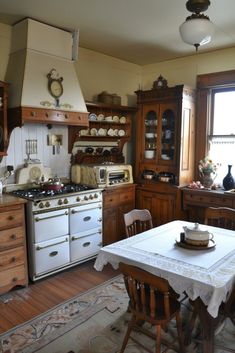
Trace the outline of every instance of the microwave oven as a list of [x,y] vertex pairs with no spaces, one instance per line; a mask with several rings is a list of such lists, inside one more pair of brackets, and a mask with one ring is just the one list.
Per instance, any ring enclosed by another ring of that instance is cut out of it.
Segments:
[[102,188],[118,185],[121,185],[133,183],[132,166],[125,164],[111,164],[89,165],[78,164],[71,167],[71,181],[74,183],[79,184],[79,183],[87,185],[91,187]]

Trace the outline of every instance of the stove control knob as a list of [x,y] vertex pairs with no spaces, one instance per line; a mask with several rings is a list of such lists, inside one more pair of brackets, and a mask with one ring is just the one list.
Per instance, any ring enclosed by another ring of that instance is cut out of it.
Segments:
[[88,196],[84,196],[84,200],[87,200],[85,201],[89,200]]
[[41,202],[38,204],[39,208],[44,208],[44,204]]
[[65,198],[64,200],[64,204],[68,204],[69,203],[68,199]]
[[98,194],[96,192],[94,195],[94,198],[98,198]]
[[50,207],[50,202],[48,200],[45,204],[46,207]]
[[82,200],[80,198],[79,195],[76,199],[77,202],[78,200],[78,202]]
[[58,205],[62,205],[63,204],[63,200],[61,199],[58,200]]
[[94,197],[91,193],[89,196],[89,199],[91,199],[91,201]]

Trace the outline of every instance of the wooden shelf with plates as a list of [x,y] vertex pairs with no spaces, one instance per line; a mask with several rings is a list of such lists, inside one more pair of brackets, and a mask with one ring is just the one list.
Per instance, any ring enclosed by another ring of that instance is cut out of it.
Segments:
[[86,102],[87,108],[89,112],[89,128],[79,127],[75,128],[73,127],[69,127],[69,153],[72,153],[71,164],[82,163],[91,164],[95,163],[99,164],[105,162],[122,163],[124,162],[123,149],[124,144],[130,140],[131,136],[132,116],[136,112],[136,108],[127,106],[108,105],[103,103],[90,102]]

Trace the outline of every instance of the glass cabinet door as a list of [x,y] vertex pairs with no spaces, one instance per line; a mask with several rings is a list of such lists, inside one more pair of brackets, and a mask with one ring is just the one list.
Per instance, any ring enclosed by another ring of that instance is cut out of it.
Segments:
[[160,156],[161,160],[163,160],[167,161],[167,160],[171,161],[175,159],[175,122],[176,124],[175,118],[175,114],[173,110],[171,109],[167,109],[163,111],[161,118],[162,118],[161,123],[162,123],[161,138],[161,147]]
[[144,140],[145,145],[144,156],[145,159],[154,159],[156,158],[157,148],[157,133],[158,119],[157,112],[152,110],[150,110],[146,113],[145,118]]

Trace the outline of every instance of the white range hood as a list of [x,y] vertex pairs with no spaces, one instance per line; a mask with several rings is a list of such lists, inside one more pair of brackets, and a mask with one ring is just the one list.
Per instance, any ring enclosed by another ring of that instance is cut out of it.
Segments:
[[[6,81],[10,83],[9,108],[28,108],[26,107],[50,110],[87,113],[87,109],[84,100],[79,83],[72,58],[74,50],[74,38],[73,33],[65,31],[37,21],[27,18],[13,26],[12,35],[12,44],[6,76]],[[63,93],[59,98],[58,103],[48,90],[48,75],[53,69],[58,77],[63,77]]]

